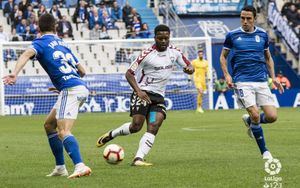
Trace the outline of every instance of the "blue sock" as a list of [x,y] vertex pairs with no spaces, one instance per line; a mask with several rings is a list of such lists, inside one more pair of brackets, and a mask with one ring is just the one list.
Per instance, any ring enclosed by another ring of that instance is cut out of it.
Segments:
[[258,124],[253,124],[252,122],[251,126],[250,126],[256,141],[260,150],[261,154],[263,154],[266,150],[267,152],[267,149],[265,145],[265,141],[263,133],[263,131],[262,127]]
[[265,120],[265,115],[266,114],[262,113],[260,115],[260,123],[264,124],[268,123],[266,119]]
[[47,134],[50,147],[54,156],[56,161],[56,165],[63,165],[65,164],[64,159],[63,150],[63,146],[62,142],[59,138],[57,132],[55,132]]
[[67,152],[72,160],[74,164],[75,165],[82,162],[82,161],[79,148],[78,143],[74,136],[72,135],[68,135],[64,137],[63,142],[64,147]]
[[[265,120],[265,115],[266,114],[262,113],[260,115],[260,123],[264,124],[268,123],[266,119]],[[250,117],[248,117],[247,122],[250,126],[251,123],[251,121]]]

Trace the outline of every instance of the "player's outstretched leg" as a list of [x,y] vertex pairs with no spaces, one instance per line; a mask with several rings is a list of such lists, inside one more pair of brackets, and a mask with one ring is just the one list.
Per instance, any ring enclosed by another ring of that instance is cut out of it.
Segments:
[[47,175],[47,177],[58,176],[68,176],[68,172],[65,166],[63,150],[63,145],[61,140],[59,139],[58,134],[56,130],[57,126],[56,117],[55,119],[56,110],[54,109],[53,108],[46,119],[44,126],[48,139],[49,145],[55,158],[56,164],[55,168],[53,170],[50,174]]
[[145,116],[140,114],[136,114],[132,116],[132,122],[129,122],[125,123],[119,127],[106,133],[100,137],[98,139],[96,145],[97,147],[101,147],[113,139],[118,136],[125,136],[140,131],[146,118],[145,117]]
[[133,161],[132,166],[152,166],[152,163],[149,163],[144,161],[144,157],[148,154],[152,147],[154,143],[156,135],[165,117],[164,113],[161,112],[151,111],[148,116],[147,119],[147,131],[142,137],[139,144],[139,148],[138,149],[135,157]]
[[76,139],[71,133],[70,131],[75,121],[74,119],[60,119],[62,120],[57,120],[59,135],[59,137],[63,140],[62,142],[65,149],[68,154],[72,160],[74,165],[75,165],[75,169],[73,173],[69,176],[68,177],[69,179],[76,178],[84,176],[89,176],[91,173],[91,169],[83,163],[80,152],[78,143]]
[[126,135],[130,134],[130,128],[131,122],[126,122],[128,123],[125,123],[119,127],[106,133],[100,137],[98,139],[96,145],[97,147],[101,147],[113,139],[118,136],[123,135],[123,136]]

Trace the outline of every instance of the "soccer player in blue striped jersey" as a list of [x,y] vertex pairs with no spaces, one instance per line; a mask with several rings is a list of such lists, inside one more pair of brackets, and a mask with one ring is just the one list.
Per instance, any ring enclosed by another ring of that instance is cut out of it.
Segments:
[[[71,134],[71,130],[77,117],[79,107],[86,101],[89,93],[85,82],[80,78],[85,75],[85,71],[68,46],[68,45],[55,35],[55,18],[50,14],[44,14],[39,19],[39,26],[42,36],[34,40],[31,45],[19,58],[13,73],[4,77],[3,80],[5,84],[12,85],[16,83],[18,74],[29,60],[32,58],[36,58],[47,73],[56,89],[60,92],[56,103],[46,119],[44,127],[48,137],[49,144],[56,161],[56,165],[53,171],[48,176],[68,176],[68,178],[77,178],[77,177],[90,175],[91,169],[83,163],[79,149],[78,143],[74,136]],[[74,173],[69,176],[65,166],[63,151],[64,147],[75,165]]]
[[[268,73],[274,85],[278,88],[281,93],[284,92],[283,88],[279,82],[276,79],[274,72],[274,64],[269,49],[269,41],[267,33],[262,29],[254,25],[256,17],[256,9],[252,6],[245,6],[242,10],[240,15],[241,27],[229,32],[226,37],[220,59],[221,65],[227,84],[234,89],[239,106],[246,108],[248,114],[244,114],[242,118],[248,130],[248,135],[252,138],[254,137],[257,143],[264,160],[273,158],[266,146],[261,124],[276,122],[277,116],[277,110],[272,95],[268,86]],[[229,73],[227,66],[227,56],[231,50],[232,56],[230,63],[233,71],[231,76]],[[258,106],[262,109],[263,113],[260,113]]]

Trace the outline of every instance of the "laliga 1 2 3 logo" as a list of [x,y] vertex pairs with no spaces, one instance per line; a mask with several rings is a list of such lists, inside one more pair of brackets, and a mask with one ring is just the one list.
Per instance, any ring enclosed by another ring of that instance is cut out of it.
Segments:
[[278,159],[272,158],[274,159],[269,159],[269,160],[265,162],[265,171],[270,175],[274,175],[279,174],[280,171],[282,167],[280,161]]

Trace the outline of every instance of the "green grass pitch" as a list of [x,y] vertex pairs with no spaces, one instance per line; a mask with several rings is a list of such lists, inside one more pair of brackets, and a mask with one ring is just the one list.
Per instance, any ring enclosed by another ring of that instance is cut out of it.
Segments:
[[[162,126],[152,149],[146,159],[146,160],[155,164],[151,167],[134,167],[130,165],[138,146],[139,140],[145,130],[133,135],[117,138],[111,142],[121,145],[125,150],[125,160],[118,165],[110,165],[105,162],[102,157],[103,148],[96,148],[95,144],[97,137],[109,130],[129,121],[128,113],[106,113],[80,114],[73,131],[79,142],[82,155],[85,163],[91,167],[93,172],[91,176],[72,180],[62,177],[48,178],[44,176],[54,168],[54,159],[49,148],[47,139],[43,129],[44,116],[23,117],[19,116],[8,116],[0,117],[0,187],[50,187],[129,187],[153,187],[229,187],[249,187],[253,188],[262,187],[265,182],[264,177],[269,175],[264,171],[264,164],[255,141],[250,139],[246,134],[246,130],[241,120],[241,115],[245,112],[240,110],[233,110],[221,111],[207,111],[203,114],[197,114],[193,111],[170,111],[166,120]],[[282,178],[283,187],[299,187],[300,177],[300,117],[299,109],[283,108],[278,111],[279,116],[278,121],[271,125],[263,125],[267,145],[274,157],[281,161],[282,168],[278,176]],[[73,170],[73,165],[65,152],[66,164],[70,174]]]

